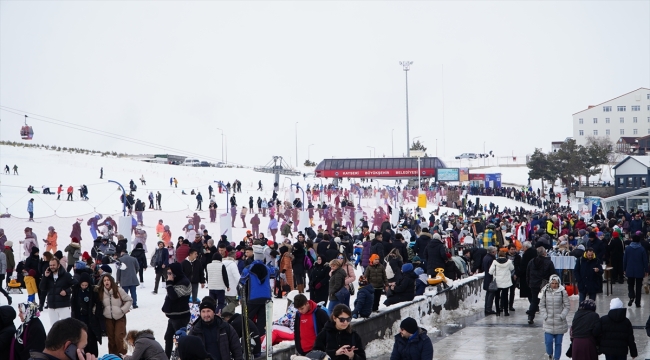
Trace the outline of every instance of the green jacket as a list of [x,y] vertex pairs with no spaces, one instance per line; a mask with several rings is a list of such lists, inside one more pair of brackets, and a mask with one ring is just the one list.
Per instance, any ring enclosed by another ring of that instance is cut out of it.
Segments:
[[366,268],[364,275],[368,281],[374,288],[379,289],[383,288],[388,284],[385,269],[383,265],[380,263],[377,265],[371,265]]

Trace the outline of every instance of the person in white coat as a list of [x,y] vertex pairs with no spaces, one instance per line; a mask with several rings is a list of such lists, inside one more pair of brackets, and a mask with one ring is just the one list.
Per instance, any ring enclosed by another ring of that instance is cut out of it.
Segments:
[[230,284],[230,281],[226,267],[222,262],[222,256],[217,252],[212,255],[212,261],[206,267],[208,279],[207,280],[209,296],[216,300],[217,306],[217,315],[221,315],[221,311],[225,306],[225,297],[226,291],[229,291],[231,286],[236,286],[236,284]]
[[[554,274],[550,276],[549,283],[540,291],[540,314],[543,320],[543,328],[545,335],[545,340],[546,352],[550,359],[560,359],[562,352],[562,342],[564,333],[568,331],[568,324],[566,319],[570,308],[569,298],[564,286],[561,285],[561,281],[558,275]],[[555,349],[552,348],[555,344]]]
[[518,241],[523,244],[527,239],[526,238],[526,229],[527,225],[525,221],[522,221],[522,222],[517,230],[517,232],[516,237]]
[[225,308],[222,309],[222,313],[226,312],[235,313],[235,310],[238,304],[237,295],[237,291],[236,287],[239,282],[241,275],[238,268],[237,263],[234,259],[234,252],[231,252],[222,262],[225,267],[228,277],[230,288],[226,290],[225,294],[226,304]]
[[500,250],[497,260],[493,261],[489,269],[489,274],[493,276],[496,281],[498,289],[495,295],[495,303],[498,304],[496,316],[499,316],[503,310],[505,316],[509,316],[509,310],[508,303],[509,299],[508,295],[508,291],[512,284],[512,275],[514,271],[514,267],[513,262],[507,259],[507,252],[503,250]]

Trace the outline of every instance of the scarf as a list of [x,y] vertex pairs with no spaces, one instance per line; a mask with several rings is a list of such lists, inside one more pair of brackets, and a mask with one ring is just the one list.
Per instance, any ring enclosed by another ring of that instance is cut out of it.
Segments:
[[18,304],[19,312],[24,313],[24,320],[17,330],[15,334],[15,339],[19,344],[23,344],[23,340],[21,336],[26,329],[30,321],[34,318],[39,318],[40,314],[37,303],[32,302],[27,302]]

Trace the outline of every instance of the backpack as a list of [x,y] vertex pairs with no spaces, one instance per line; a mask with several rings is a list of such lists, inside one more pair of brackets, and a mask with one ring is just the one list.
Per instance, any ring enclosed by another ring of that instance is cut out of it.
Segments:
[[393,270],[389,263],[388,258],[387,256],[385,259],[384,258],[386,264],[385,271],[387,278],[387,279],[391,279],[395,277],[394,271]]
[[81,255],[81,251],[80,249],[76,249],[73,254],[73,258],[78,259],[79,259]]
[[411,246],[407,246],[407,255],[409,262],[412,261],[412,260],[415,255],[413,248]]
[[150,262],[150,266],[155,267],[160,257],[161,252],[160,248],[159,250],[158,248],[152,256]]
[[313,261],[308,251],[306,251],[303,263],[305,270],[310,270],[313,266]]

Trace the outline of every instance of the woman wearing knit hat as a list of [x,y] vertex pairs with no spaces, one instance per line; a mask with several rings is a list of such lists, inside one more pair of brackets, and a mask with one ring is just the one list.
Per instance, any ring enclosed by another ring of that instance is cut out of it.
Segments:
[[594,334],[598,339],[599,347],[599,351],[606,355],[606,359],[626,359],[629,351],[630,356],[634,359],[638,356],[637,348],[634,337],[634,332],[631,322],[626,316],[627,309],[619,298],[615,298],[610,301],[610,309],[607,315],[601,317],[594,330]]
[[383,289],[387,287],[388,283],[386,274],[384,266],[380,262],[379,255],[373,253],[370,257],[370,265],[366,269],[364,276],[367,280],[374,288],[374,294],[372,311],[374,312],[378,311],[378,307],[380,302],[380,299]]
[[568,325],[566,320],[570,307],[568,295],[561,283],[560,277],[555,274],[550,276],[549,282],[542,290],[540,296],[540,303],[539,307],[541,316],[543,319],[543,327],[545,339],[546,352],[550,359],[560,359],[562,353],[561,350],[563,335],[568,331]]
[[593,332],[600,320],[599,316],[596,312],[596,304],[594,300],[586,299],[579,304],[579,308],[573,318],[571,326],[571,345],[567,355],[570,351],[573,360],[598,360],[597,342]]
[[406,317],[400,324],[400,333],[395,335],[395,341],[390,359],[395,359],[400,360],[404,359],[419,360],[432,360],[434,352],[431,340],[427,334],[427,331],[423,328],[419,327],[416,320],[410,317]]

